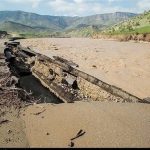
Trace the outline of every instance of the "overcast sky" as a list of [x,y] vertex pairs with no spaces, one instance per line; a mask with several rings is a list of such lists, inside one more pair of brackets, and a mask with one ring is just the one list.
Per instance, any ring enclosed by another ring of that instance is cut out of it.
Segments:
[[0,0],[0,10],[20,10],[30,12],[32,12],[44,15],[49,15],[68,16],[86,16],[96,14],[109,13],[121,11],[122,12],[128,12],[141,13],[145,11],[143,10],[149,10],[150,8],[150,0]]

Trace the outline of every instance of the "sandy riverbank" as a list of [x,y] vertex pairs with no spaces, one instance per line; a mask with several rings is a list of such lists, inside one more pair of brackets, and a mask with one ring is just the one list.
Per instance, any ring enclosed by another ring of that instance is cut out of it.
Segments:
[[65,38],[53,38],[51,39],[34,39],[20,40],[22,45],[31,47],[36,51],[43,54],[48,55],[46,56],[56,55],[60,56],[69,60],[71,60],[79,64],[79,69],[80,69],[110,84],[115,85],[127,91],[132,94],[137,96],[141,98],[145,98],[150,97],[150,66],[149,68],[150,60],[150,43],[123,42],[103,40],[98,39],[70,38],[69,39]]
[[85,134],[73,140],[73,147],[78,148],[86,148],[90,147],[95,148],[107,148],[105,147],[114,148],[142,148],[142,147],[146,148],[150,147],[150,115],[150,108],[148,104],[134,104],[128,103],[124,104],[120,103],[116,103],[82,102],[77,102],[73,104],[41,104],[30,106],[27,108],[21,110],[21,114],[19,118],[15,115],[17,115],[14,110],[10,111],[3,117],[11,121],[0,126],[0,147],[4,147],[6,148],[10,147],[25,148],[29,147],[32,148],[66,148],[70,147],[71,139],[75,137],[80,130],[84,130]]
[[8,122],[0,124],[0,147],[3,148],[28,148],[29,146],[25,131],[24,132],[25,126],[25,122],[19,117],[18,116],[18,111],[13,108],[5,108],[3,111],[0,107],[0,122],[4,120],[8,120]]
[[[82,129],[85,133],[84,135],[74,140],[73,139],[74,147],[98,147],[96,148],[105,147],[150,147],[150,109],[149,105],[145,104],[129,104],[107,103],[92,102],[90,103],[81,102],[77,102],[73,104],[61,104],[59,105],[43,104],[31,106],[25,111],[22,114],[22,118],[25,122],[26,126],[25,132],[29,142],[30,147],[51,147],[55,148],[57,147],[66,148],[71,143],[70,139],[75,137],[78,132]],[[35,114],[40,112],[44,112],[36,116]]]

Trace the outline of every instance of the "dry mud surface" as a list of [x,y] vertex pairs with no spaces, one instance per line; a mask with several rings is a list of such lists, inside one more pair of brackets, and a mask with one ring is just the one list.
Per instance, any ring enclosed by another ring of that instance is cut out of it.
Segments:
[[[59,105],[43,104],[31,106],[25,111],[22,114],[22,118],[25,122],[26,126],[25,132],[29,142],[30,147],[41,147],[65,148],[70,146],[71,141],[70,139],[74,138],[80,130],[83,130],[84,135],[81,136],[72,141],[75,148],[86,148],[91,147],[95,148],[106,147],[150,147],[150,109],[149,105],[145,104],[134,104],[108,103],[90,102],[92,103],[82,102],[77,102],[73,104],[61,104]],[[40,115],[34,115],[40,112],[42,112]]]
[[[29,147],[28,142],[26,137],[26,133],[24,131],[25,127],[25,123],[19,116],[18,118],[18,113],[15,109],[11,109],[5,108],[5,114],[2,116],[0,113],[0,122],[4,120],[8,120],[8,122],[0,124],[0,148],[27,148]],[[0,112],[2,111],[1,109]]]
[[112,41],[96,39],[72,38],[51,38],[49,39],[33,39],[21,40],[21,44],[24,46],[28,46],[38,52],[46,55],[47,56],[56,56],[56,55],[75,62],[79,65],[79,69],[108,83],[119,87],[136,96],[140,98],[145,98],[150,97],[150,65],[149,67],[150,61],[150,43],[146,43],[124,42]]

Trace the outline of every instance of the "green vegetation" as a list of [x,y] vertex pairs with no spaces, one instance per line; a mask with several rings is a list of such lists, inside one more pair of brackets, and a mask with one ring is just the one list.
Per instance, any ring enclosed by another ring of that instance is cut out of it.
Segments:
[[102,27],[91,25],[93,26],[84,26],[78,27],[74,29],[70,29],[65,31],[65,34],[71,37],[90,37],[94,35],[95,34],[96,34],[102,30]]
[[115,25],[110,28],[107,29],[100,33],[105,34],[115,35],[120,34],[139,34],[150,33],[150,11],[149,11],[147,12],[146,12],[129,20],[128,21],[124,21],[120,23]]
[[138,33],[150,33],[150,25],[148,26],[142,27],[135,29],[135,32]]

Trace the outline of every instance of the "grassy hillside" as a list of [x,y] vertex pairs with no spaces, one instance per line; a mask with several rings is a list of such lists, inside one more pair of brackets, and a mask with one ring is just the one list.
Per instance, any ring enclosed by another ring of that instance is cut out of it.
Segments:
[[150,11],[146,12],[140,15],[128,20],[129,21],[124,21],[111,27],[112,28],[108,28],[108,29],[103,31],[103,32],[101,33],[114,35],[119,34],[139,34],[150,33]]
[[22,32],[32,32],[34,29],[32,27],[17,23],[10,21],[6,21],[2,23],[0,23],[0,30],[6,30],[8,32],[19,32],[17,33]]
[[81,37],[90,37],[94,35],[92,34],[97,34],[97,33],[110,26],[116,24],[114,23],[119,22],[123,20],[127,20],[129,18],[136,16],[136,14],[123,12],[117,12],[115,13],[99,14],[91,16],[84,17],[80,17],[76,18],[76,19],[70,26],[65,29],[65,33],[70,36]]
[[69,36],[74,37],[90,37],[94,34],[95,34],[99,33],[102,29],[106,27],[107,26],[101,25],[97,26],[99,25],[89,25],[81,24],[79,25],[75,28],[65,30],[65,32],[64,33]]
[[54,30],[48,28],[42,27],[33,27],[29,26],[14,22],[10,21],[6,21],[2,23],[0,23],[0,30],[4,30],[11,34],[14,34],[19,36],[20,35],[26,37],[39,37],[37,36],[41,37],[44,36],[42,37],[48,36],[55,31],[52,31]]

